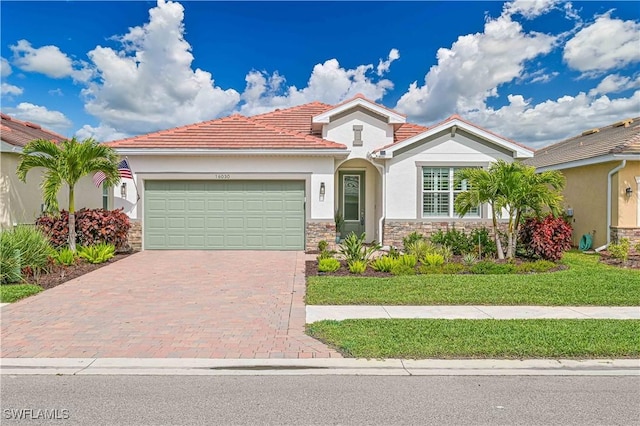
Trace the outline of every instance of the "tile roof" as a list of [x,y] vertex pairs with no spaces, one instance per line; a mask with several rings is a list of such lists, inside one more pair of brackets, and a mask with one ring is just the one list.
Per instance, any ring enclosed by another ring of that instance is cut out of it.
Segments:
[[306,134],[299,133],[289,129],[285,129],[237,114],[231,116],[213,120],[170,129],[107,143],[110,147],[117,148],[180,148],[223,149],[347,149],[344,145]]
[[30,122],[18,120],[3,113],[0,116],[1,117],[0,134],[1,140],[7,143],[15,146],[22,147],[32,140],[43,139],[59,142],[66,139],[66,137],[49,130],[44,129],[39,125]]
[[[612,154],[628,154],[640,156],[640,116],[632,119],[621,121],[605,127],[599,128],[597,132],[587,132],[537,150],[533,158],[527,159],[523,163],[537,167],[545,167]],[[626,126],[622,123],[628,122]]]
[[311,120],[313,116],[320,114],[334,108],[334,106],[318,102],[314,102],[281,110],[277,109],[275,111],[253,116],[250,118],[261,123],[272,125],[281,128],[290,130],[304,134],[312,134],[312,125]]
[[412,123],[405,123],[396,128],[394,135],[394,143],[400,142],[424,132],[430,128]]

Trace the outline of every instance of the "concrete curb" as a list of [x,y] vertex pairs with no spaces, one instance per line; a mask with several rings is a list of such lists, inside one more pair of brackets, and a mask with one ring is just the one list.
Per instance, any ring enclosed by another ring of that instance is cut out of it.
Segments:
[[485,359],[444,360],[436,359],[414,360],[389,359],[381,360],[351,359],[227,359],[171,358],[165,359],[131,358],[2,358],[0,362],[0,374],[5,375],[226,375],[379,375],[407,376],[414,375],[453,376],[512,376],[516,375],[529,376],[640,376],[640,359],[595,359],[591,360],[547,359],[513,360]]

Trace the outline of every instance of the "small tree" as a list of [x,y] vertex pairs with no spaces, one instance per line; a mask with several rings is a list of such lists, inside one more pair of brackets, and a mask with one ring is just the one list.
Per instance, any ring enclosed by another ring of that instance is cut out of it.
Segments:
[[508,216],[507,243],[506,258],[512,258],[515,254],[515,250],[519,227],[522,214],[530,210],[540,216],[546,208],[555,214],[559,211],[562,199],[560,191],[564,188],[564,178],[560,172],[550,171],[536,173],[534,168],[518,162],[508,163],[502,159],[490,165],[487,170],[472,168],[459,170],[456,175],[456,185],[466,179],[469,188],[459,194],[455,201],[455,209],[461,217],[467,214],[471,209],[487,202],[491,207],[494,232],[499,259],[503,259],[504,255],[498,234],[497,219],[504,209]]
[[58,211],[58,203],[57,196],[63,184],[67,184],[69,191],[69,248],[75,251],[76,247],[75,216],[75,186],[82,177],[100,171],[105,174],[104,185],[115,186],[120,180],[118,168],[118,157],[113,149],[92,139],[87,139],[81,142],[73,138],[57,144],[49,140],[40,139],[31,141],[24,147],[17,170],[18,178],[25,183],[27,174],[31,169],[40,167],[46,169],[44,179],[41,185],[44,200],[48,211]]

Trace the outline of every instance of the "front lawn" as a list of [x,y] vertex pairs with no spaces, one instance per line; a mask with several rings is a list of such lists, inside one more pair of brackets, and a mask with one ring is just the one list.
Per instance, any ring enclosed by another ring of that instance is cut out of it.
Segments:
[[43,288],[37,285],[27,284],[15,284],[11,285],[0,285],[0,303],[12,303],[21,299],[41,292]]
[[584,305],[607,306],[640,306],[640,270],[623,269],[602,264],[598,260],[598,256],[570,252],[565,254],[563,261],[569,269],[556,272],[533,274],[477,275],[444,275],[436,274],[379,278],[346,276],[307,276],[307,288],[306,303],[312,305],[503,305],[530,305],[571,306]]
[[337,321],[327,320],[307,325],[307,333],[335,348],[347,357],[372,358],[399,358],[412,359],[435,358],[603,358],[638,357],[640,353],[640,320],[481,320],[375,319]]

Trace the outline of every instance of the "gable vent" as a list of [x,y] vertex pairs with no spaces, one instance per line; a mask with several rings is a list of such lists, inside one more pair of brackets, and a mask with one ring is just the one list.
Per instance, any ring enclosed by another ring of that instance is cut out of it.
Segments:
[[601,130],[598,128],[594,128],[589,130],[584,131],[581,135],[583,136],[590,135],[596,133],[597,133]]
[[613,127],[620,127],[624,126],[625,127],[629,127],[630,124],[633,123],[633,119],[626,119],[613,124]]

